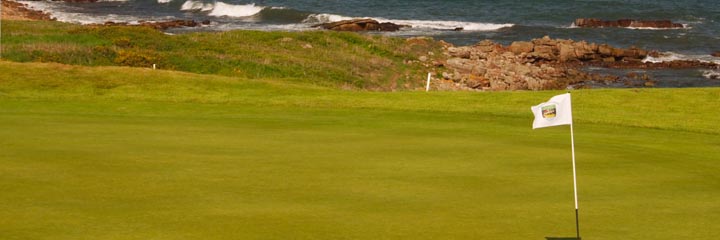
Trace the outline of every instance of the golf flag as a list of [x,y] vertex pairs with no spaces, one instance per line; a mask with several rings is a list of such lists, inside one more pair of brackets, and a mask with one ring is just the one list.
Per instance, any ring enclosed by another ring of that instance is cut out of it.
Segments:
[[545,102],[531,108],[535,118],[533,122],[533,129],[540,128],[563,125],[570,125],[570,132],[572,159],[574,196],[576,228],[577,240],[581,239],[579,225],[579,213],[577,183],[575,158],[574,135],[572,120],[571,98],[570,93],[553,96],[548,102]]
[[548,102],[542,103],[536,106],[530,107],[535,117],[533,124],[533,129],[555,126],[562,125],[572,125],[571,97],[569,93],[553,96]]

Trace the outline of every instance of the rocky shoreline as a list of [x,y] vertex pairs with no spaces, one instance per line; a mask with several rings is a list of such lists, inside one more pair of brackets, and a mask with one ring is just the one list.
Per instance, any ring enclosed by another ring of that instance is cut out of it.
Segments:
[[403,25],[399,25],[394,23],[388,22],[379,22],[373,19],[352,19],[350,20],[345,20],[341,21],[318,24],[311,26],[314,28],[320,28],[328,30],[339,31],[364,32],[362,31],[381,31],[394,32],[399,30],[402,28],[409,28],[412,26]]
[[210,21],[208,20],[200,22],[197,22],[193,20],[171,20],[169,21],[154,22],[142,21],[136,24],[132,24],[125,22],[106,22],[103,24],[95,24],[95,26],[138,26],[149,27],[154,28],[160,30],[166,30],[171,28],[192,27],[196,27],[204,25],[209,25]]
[[29,8],[24,4],[20,3],[10,0],[3,0],[2,3],[2,19],[7,20],[32,20],[51,21],[56,20],[48,14],[41,11],[34,10]]
[[[681,60],[657,62],[643,61],[649,57],[656,58],[662,57],[662,53],[634,47],[626,48],[619,48],[608,45],[563,39],[553,39],[548,36],[528,41],[517,41],[505,46],[486,39],[472,46],[456,46],[442,41],[438,41],[444,46],[440,55],[430,53],[426,56],[418,56],[417,60],[408,60],[408,64],[418,63],[424,65],[429,71],[434,72],[435,87],[442,90],[468,90],[491,91],[516,90],[542,90],[576,88],[581,88],[590,83],[614,84],[621,82],[628,86],[645,87],[654,87],[655,81],[648,75],[631,73],[621,76],[585,72],[586,67],[594,67],[624,69],[707,69],[705,78],[718,79],[720,65],[712,62]],[[312,26],[328,30],[362,32],[371,31],[395,31],[411,27],[388,22],[381,22],[371,19],[353,19],[343,21],[319,24]],[[578,27],[680,27],[675,23],[668,21],[643,21],[629,20],[607,21],[595,19],[577,19],[575,23]],[[18,2],[7,0],[3,2],[3,19],[16,20],[37,20],[54,21],[49,14],[34,10]],[[120,22],[108,22],[95,25],[102,26],[139,26],[165,30],[172,28],[197,27],[210,24],[209,21],[197,22],[193,20],[172,20],[160,22],[141,21],[135,24]],[[429,38],[417,37],[407,39],[408,45],[415,42],[436,41]],[[713,52],[711,56],[720,57],[720,52]]]
[[[11,20],[54,21],[57,19],[51,17],[50,14],[29,8],[24,4],[10,0],[6,0],[2,2],[3,11],[2,14],[2,19]],[[93,25],[116,26],[138,26],[149,27],[161,30],[166,30],[171,28],[192,27],[196,27],[204,25],[209,25],[210,21],[205,21],[199,22],[192,20],[171,20],[169,21],[152,22],[150,21],[142,21],[136,24],[133,24],[125,22],[107,22],[103,24],[95,24]],[[96,2],[96,0],[62,0],[66,2]]]
[[685,69],[689,68],[710,69],[719,69],[720,65],[708,62],[694,61],[646,62],[642,60],[649,56],[659,57],[661,53],[633,47],[625,49],[607,45],[560,39],[553,39],[547,36],[529,41],[518,41],[506,46],[487,40],[482,41],[472,46],[463,46],[457,47],[445,42],[443,57],[433,57],[423,56],[418,60],[435,71],[436,88],[447,90],[470,90],[493,91],[516,90],[543,90],[581,88],[591,83],[615,84],[619,83],[634,87],[653,87],[656,83],[651,77],[645,74],[630,73],[623,76],[605,74],[589,73],[583,70],[589,66],[626,69]]

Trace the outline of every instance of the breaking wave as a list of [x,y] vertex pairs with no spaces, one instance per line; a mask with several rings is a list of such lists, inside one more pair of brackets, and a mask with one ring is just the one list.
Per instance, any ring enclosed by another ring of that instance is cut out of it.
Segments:
[[702,72],[703,77],[704,77],[708,79],[720,79],[720,70],[706,70]]
[[240,5],[236,5],[228,4],[221,2],[217,2],[212,10],[208,15],[213,16],[243,17],[252,16],[262,11],[266,7],[259,6],[255,6],[255,4]]
[[649,63],[658,63],[662,62],[681,61],[698,61],[708,63],[720,64],[720,58],[709,55],[688,55],[672,52],[663,52],[657,57],[647,56],[642,62]]
[[[252,4],[238,5],[229,4],[222,2],[209,3],[205,3],[200,1],[195,1],[189,0],[182,5],[180,9],[182,11],[194,11],[209,12],[208,15],[213,16],[242,17],[246,17],[256,15],[267,7],[260,6],[256,6],[253,2]],[[157,0],[160,1],[172,1],[170,0]]]
[[191,1],[187,1],[181,6],[180,10],[183,11],[209,11],[214,9],[215,5],[216,4],[210,3],[206,3],[199,1],[195,1],[189,0]]
[[121,14],[109,14],[95,15],[84,13],[66,11],[62,2],[36,1],[22,1],[21,3],[26,4],[29,8],[47,13],[58,21],[79,24],[101,24],[107,22],[126,22],[130,24],[137,24],[141,21],[165,21],[175,19],[173,16],[137,16]]

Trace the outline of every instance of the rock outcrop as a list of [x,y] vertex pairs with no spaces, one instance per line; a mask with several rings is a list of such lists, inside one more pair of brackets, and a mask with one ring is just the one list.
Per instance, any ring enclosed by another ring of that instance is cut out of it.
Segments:
[[51,21],[55,19],[48,14],[41,11],[34,10],[29,8],[24,4],[13,1],[4,0],[2,3],[2,19],[13,20],[47,20]]
[[401,28],[410,27],[410,26],[394,24],[395,23],[385,22],[381,23],[375,20],[371,19],[350,19],[352,20],[347,20],[314,25],[311,27],[318,27],[329,30],[340,31],[350,31],[354,32],[373,31],[397,31],[401,29]]
[[506,48],[501,45],[488,40],[485,40],[473,46],[455,47],[446,48],[449,58],[443,65],[452,72],[443,73],[443,78],[457,82],[463,83],[470,88],[495,91],[500,90],[532,90],[563,89],[571,84],[579,82],[579,79],[589,79],[598,78],[571,68],[561,66],[557,64],[537,62],[529,55],[537,51],[552,54],[556,60],[558,55],[552,51],[558,47],[551,47],[543,45],[536,45],[529,42],[516,42]]
[[648,76],[622,76],[604,75],[587,73],[582,70],[584,66],[596,66],[614,68],[648,69],[669,68],[677,69],[682,68],[703,68],[714,69],[720,66],[714,63],[690,60],[662,62],[642,62],[647,56],[662,57],[660,53],[634,47],[626,48],[618,48],[605,44],[588,43],[584,41],[578,41],[559,39],[553,39],[547,37],[525,41],[514,42],[506,47],[488,40],[484,40],[473,46],[465,46],[459,47],[447,46],[445,53],[449,58],[442,63],[433,65],[446,67],[447,71],[441,75],[445,79],[472,89],[489,90],[534,90],[561,89],[580,86],[587,81],[609,84],[624,80],[625,85],[651,87],[655,82]]
[[588,43],[584,41],[578,41],[558,39],[552,39],[547,36],[539,39],[534,39],[529,42],[514,42],[509,46],[509,50],[517,55],[524,54],[532,62],[566,62],[579,61],[614,62],[618,61],[625,62],[639,62],[649,54],[649,51],[633,47],[627,49],[615,48],[606,44],[602,44]]
[[711,56],[718,57],[720,57],[720,51],[717,51],[713,53],[712,52]]
[[627,19],[613,20],[609,21],[592,18],[580,18],[575,20],[574,24],[578,27],[596,28],[601,27],[613,27],[636,28],[656,28],[660,29],[673,28],[684,28],[684,25],[679,23],[674,23],[669,20],[637,20]]

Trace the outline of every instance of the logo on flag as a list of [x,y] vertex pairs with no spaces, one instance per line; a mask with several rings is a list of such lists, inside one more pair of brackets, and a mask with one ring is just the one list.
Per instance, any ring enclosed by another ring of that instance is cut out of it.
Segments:
[[542,116],[547,119],[550,118],[555,118],[556,116],[556,108],[557,110],[556,104],[553,104],[544,106],[541,107],[542,111]]
[[535,117],[533,124],[533,129],[547,127],[562,125],[568,125],[572,124],[572,114],[570,93],[559,95],[553,97],[547,102],[531,107],[531,109]]

